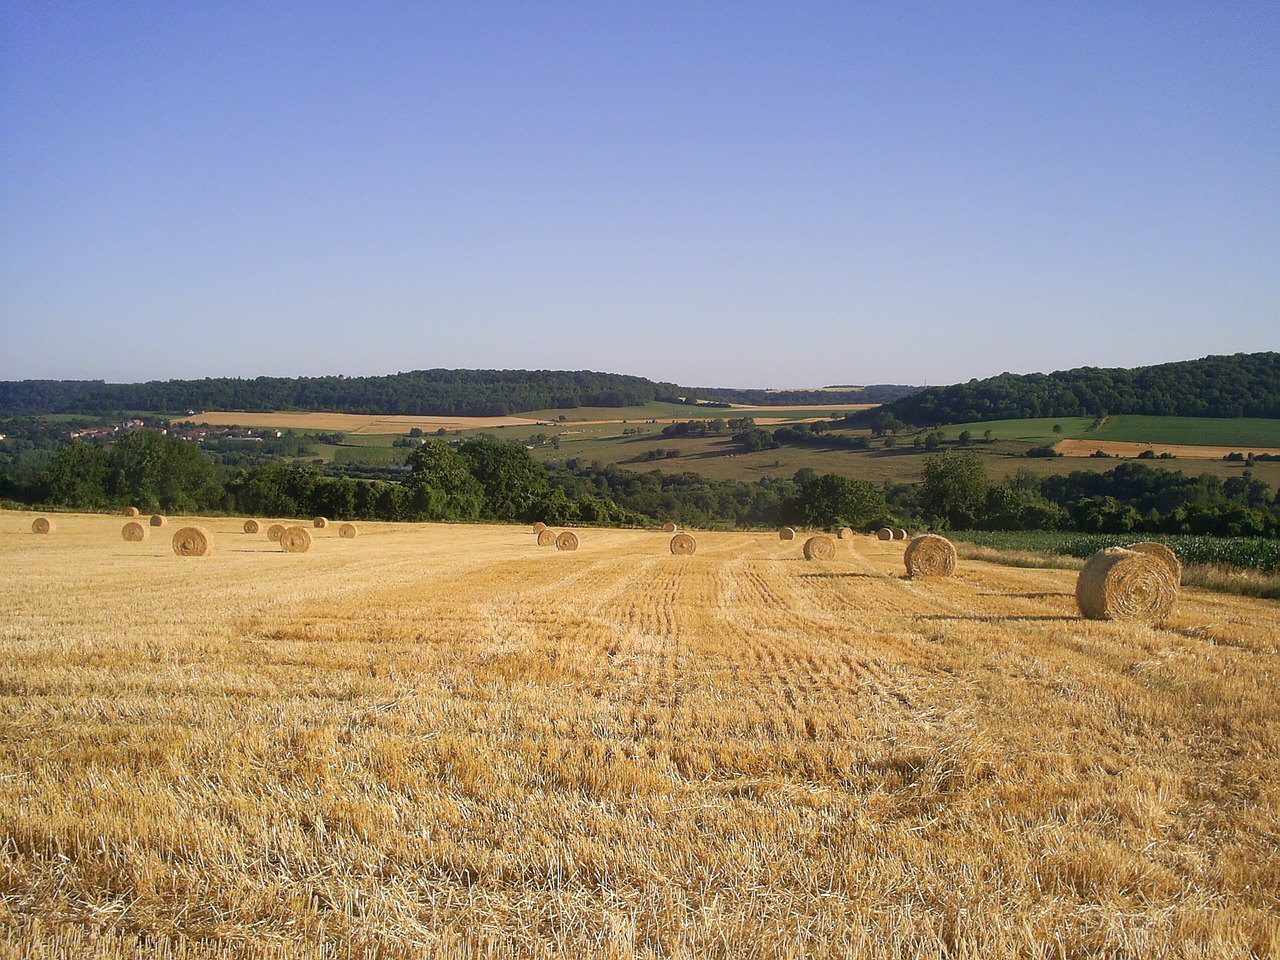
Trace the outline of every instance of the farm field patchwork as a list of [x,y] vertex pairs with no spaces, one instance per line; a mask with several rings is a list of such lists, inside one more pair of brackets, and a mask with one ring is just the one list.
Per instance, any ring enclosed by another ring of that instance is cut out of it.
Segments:
[[[1220,457],[1234,451],[1274,452],[1280,449],[1280,421],[1250,418],[1230,419],[1119,415],[1110,417],[1097,429],[1092,429],[1093,418],[1044,418],[965,423],[940,428],[952,440],[965,430],[980,438],[989,430],[993,439],[1039,444],[1060,442],[1061,449],[1070,456],[1086,456],[1095,449],[1134,456],[1146,446],[1155,446],[1158,453],[1166,448],[1180,456]],[[1062,427],[1060,433],[1053,430],[1054,425]]]
[[30,534],[31,514],[0,512],[0,957],[45,956],[359,956],[828,957],[1273,956],[1280,948],[1280,704],[1276,700],[1280,604],[1189,589],[1159,628],[1079,620],[1070,570],[1013,568],[962,559],[953,579],[905,580],[902,541],[839,540],[836,560],[809,563],[774,533],[697,533],[697,554],[675,558],[660,532],[582,529],[576,553],[537,547],[527,527],[361,523],[358,540],[315,529],[312,551],[292,556],[228,518],[202,518],[215,543],[208,558],[176,558],[164,533],[126,544],[120,517],[62,514],[52,535]]

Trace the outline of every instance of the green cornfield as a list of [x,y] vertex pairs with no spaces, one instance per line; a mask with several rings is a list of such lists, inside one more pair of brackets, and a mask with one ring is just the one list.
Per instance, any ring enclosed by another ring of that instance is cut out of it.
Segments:
[[1145,540],[1163,543],[1173,549],[1184,564],[1204,564],[1230,566],[1267,573],[1280,571],[1280,540],[1272,538],[1246,537],[1217,537],[1197,535],[1151,535],[1140,533],[1116,534],[1087,534],[1047,531],[955,531],[947,534],[952,539],[1000,550],[1022,550],[1087,558],[1104,547],[1123,546]]

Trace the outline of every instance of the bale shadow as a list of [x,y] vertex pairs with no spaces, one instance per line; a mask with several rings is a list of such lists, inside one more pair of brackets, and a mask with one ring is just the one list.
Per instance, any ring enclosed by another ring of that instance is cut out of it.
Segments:
[[980,593],[975,596],[984,597],[1019,598],[1026,599],[1043,599],[1061,597],[1072,597],[1075,595],[1070,592],[1043,592],[1039,593]]
[[939,615],[921,615],[913,618],[914,622],[955,621],[960,621],[984,623],[1006,623],[1016,621],[1056,622],[1068,621],[1075,622],[1079,620],[1079,616],[1059,615],[1021,616],[965,616],[937,614]]
[[872,580],[891,579],[890,577],[879,576],[863,573],[850,572],[846,573],[818,572],[799,574],[798,577],[804,579],[827,579],[831,580],[846,579],[868,579]]

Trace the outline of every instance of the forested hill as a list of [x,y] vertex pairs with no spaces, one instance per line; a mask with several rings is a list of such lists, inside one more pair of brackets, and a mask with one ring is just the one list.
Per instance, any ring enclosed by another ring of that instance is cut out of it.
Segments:
[[777,406],[823,404],[883,404],[922,390],[919,386],[888,384],[874,384],[861,387],[840,388],[772,390],[719,388],[695,388],[689,392],[704,400],[739,404]]
[[788,391],[692,389],[640,377],[584,371],[432,370],[373,377],[324,377],[176,380],[117,385],[100,381],[0,381],[0,415],[74,413],[99,415],[123,411],[150,411],[180,415],[187,410],[270,411],[304,410],[382,415],[455,416],[500,416],[544,409],[634,406],[656,400],[678,402],[681,398],[767,405],[880,402],[919,388],[884,386],[835,391]]
[[500,416],[541,409],[586,406],[624,406],[642,404],[656,399],[672,400],[681,395],[680,387],[639,377],[582,371],[433,370],[369,377],[324,377],[176,380],[116,385],[99,381],[0,381],[0,412],[15,414],[46,413],[105,413],[115,411],[153,411],[179,414],[189,409],[244,411],[302,410],[385,415],[470,416]]
[[1280,352],[1219,356],[1131,369],[1085,367],[1048,374],[1010,374],[943,387],[930,388],[892,402],[884,408],[900,420],[920,426],[1022,418],[1090,416],[1125,414],[1227,418],[1249,417],[1280,418]]

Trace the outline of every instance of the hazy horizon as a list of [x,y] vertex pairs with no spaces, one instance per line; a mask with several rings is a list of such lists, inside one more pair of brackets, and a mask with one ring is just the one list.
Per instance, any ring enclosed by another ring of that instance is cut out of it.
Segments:
[[1256,3],[938,5],[813,2],[792,6],[559,4],[543,7],[379,2],[349,7],[229,3],[211,9],[76,2],[0,9],[0,380],[95,379],[117,382],[214,377],[377,375],[427,368],[600,370],[695,386],[769,388],[846,383],[944,384],[1008,373],[1137,366],[1277,348],[1280,313],[1280,6]]

